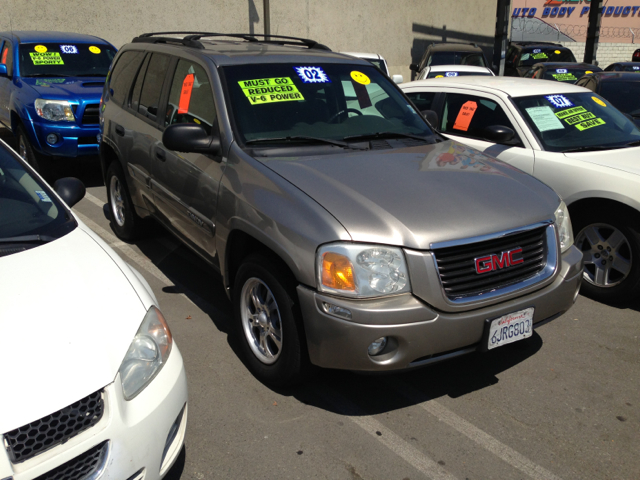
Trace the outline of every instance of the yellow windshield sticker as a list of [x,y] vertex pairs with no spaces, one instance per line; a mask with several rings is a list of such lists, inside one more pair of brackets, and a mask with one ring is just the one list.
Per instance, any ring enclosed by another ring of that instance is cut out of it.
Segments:
[[95,54],[99,54],[101,53],[101,49],[95,46],[90,46],[89,49],[90,52]]
[[61,57],[59,52],[48,52],[42,53],[34,52],[30,52],[29,54],[34,65],[64,65],[64,62]]
[[600,118],[594,118],[596,119],[589,120],[575,125],[575,126],[579,131],[583,131],[588,129],[606,124],[606,122]]
[[585,71],[585,75],[587,74],[591,74],[594,72],[589,70],[587,71]]
[[555,80],[560,81],[574,81],[578,79],[571,73],[566,73],[564,74],[552,74]]
[[563,119],[567,117],[587,112],[587,111],[584,107],[578,106],[579,107],[575,107],[563,110],[555,113],[555,114],[558,118]]
[[572,125],[596,118],[594,114],[590,112],[585,112],[587,113],[581,113],[581,114],[570,117],[564,119],[564,121],[570,125]]
[[350,74],[351,78],[356,82],[363,85],[367,85],[370,84],[370,80],[368,76],[358,71],[352,71]]
[[547,59],[548,57],[549,56],[545,53],[539,53],[531,55],[532,58],[537,60],[538,59]]
[[607,107],[607,104],[598,98],[594,96],[593,98],[592,96],[592,100],[596,103],[604,107]]
[[35,51],[39,53],[43,53],[47,52],[47,47],[43,45],[36,45],[34,48]]
[[434,78],[444,78],[444,76],[442,75],[438,75]]
[[557,54],[561,54],[561,51],[559,50],[555,50],[555,52],[553,53]]
[[305,100],[293,82],[290,77],[281,77],[277,78],[272,78],[238,81],[239,85],[252,105],[289,101],[298,101]]

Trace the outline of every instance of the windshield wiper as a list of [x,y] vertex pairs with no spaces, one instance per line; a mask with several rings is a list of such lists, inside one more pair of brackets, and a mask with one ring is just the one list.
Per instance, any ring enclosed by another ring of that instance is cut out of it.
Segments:
[[632,142],[626,144],[625,146],[628,147],[640,146],[640,140]]
[[102,73],[85,73],[87,74],[82,74],[72,75],[75,77],[106,77],[106,74]]
[[368,134],[356,135],[344,137],[343,140],[360,140],[384,138],[394,138],[398,137],[409,138],[420,140],[426,142],[424,143],[429,143],[427,139],[422,136],[396,132],[376,132],[378,133]]
[[289,142],[298,140],[307,141],[311,141],[315,142],[326,143],[338,146],[345,148],[358,149],[364,150],[368,148],[360,147],[354,147],[354,146],[342,141],[310,136],[293,136],[274,138],[264,138],[252,139],[245,142],[245,144],[259,143],[266,142]]
[[58,78],[62,77],[69,77],[72,75],[60,74],[52,74],[38,73],[36,74],[24,75],[22,76],[27,78],[38,77]]
[[57,239],[56,238],[48,235],[26,235],[24,236],[20,236],[0,238],[0,243],[32,243],[36,242],[41,243],[47,243]]
[[624,148],[626,145],[622,146],[585,146],[564,150],[560,153],[584,152],[592,151],[611,150],[622,148]]

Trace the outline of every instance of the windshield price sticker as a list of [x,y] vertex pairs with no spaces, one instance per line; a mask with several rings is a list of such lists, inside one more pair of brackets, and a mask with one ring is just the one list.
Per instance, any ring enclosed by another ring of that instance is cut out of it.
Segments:
[[545,53],[539,53],[532,55],[532,58],[537,59],[547,59],[548,57],[549,56]]
[[445,75],[447,77],[457,77],[459,75],[458,72],[446,72]]
[[597,118],[576,124],[575,126],[579,131],[583,131],[588,129],[606,124],[606,122],[600,118]]
[[293,82],[290,77],[281,77],[277,78],[272,78],[238,81],[239,85],[252,105],[290,101],[298,101],[305,100]]
[[547,106],[543,106],[539,107],[526,108],[527,113],[541,133],[546,131],[555,130],[563,130],[565,127],[555,115],[551,107]]
[[555,80],[560,81],[573,81],[578,79],[571,73],[566,73],[564,74],[552,74]]
[[188,113],[190,101],[191,99],[193,86],[195,81],[195,75],[191,73],[186,75],[183,81],[180,97],[179,101],[178,114],[184,114]]
[[548,102],[552,104],[555,108],[560,108],[573,107],[574,105],[568,98],[563,95],[549,95],[545,97]]
[[576,107],[565,110],[560,111],[555,113],[556,116],[561,119],[582,113],[588,112],[587,111],[584,107],[580,106],[579,106],[577,107]]
[[632,67],[634,71],[638,71],[640,70],[640,66],[634,66]]
[[45,191],[35,191],[36,195],[39,197],[42,202],[45,202],[52,203],[52,202],[50,198]]
[[534,49],[533,52],[534,54],[541,53],[541,49]]
[[331,82],[329,78],[322,68],[317,66],[302,66],[298,67],[293,67],[296,72],[301,79],[305,83],[329,83]]
[[60,49],[62,53],[67,54],[77,54],[79,53],[77,47],[74,45],[60,45]]
[[567,74],[568,72],[568,70],[566,69],[556,69],[556,73],[561,74]]
[[572,125],[596,118],[594,114],[590,112],[585,112],[587,113],[581,113],[581,114],[570,117],[564,119],[564,121],[570,125]]
[[462,106],[459,112],[454,124],[453,129],[464,131],[468,131],[471,121],[478,107],[476,102],[472,101],[466,101]]
[[59,52],[46,52],[42,53],[34,52],[30,52],[29,54],[34,65],[64,65],[64,61],[61,57]]

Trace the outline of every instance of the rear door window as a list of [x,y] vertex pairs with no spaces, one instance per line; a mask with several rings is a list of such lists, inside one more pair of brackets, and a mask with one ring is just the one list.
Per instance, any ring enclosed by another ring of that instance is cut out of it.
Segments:
[[149,65],[145,74],[140,97],[140,103],[138,107],[138,112],[154,120],[158,112],[158,108],[164,80],[171,60],[170,56],[158,53],[154,53],[149,61]]
[[109,85],[111,99],[118,104],[122,105],[130,90],[132,82],[137,72],[144,57],[144,52],[140,51],[128,51],[121,54],[111,74]]
[[445,97],[443,114],[441,124],[441,131],[449,134],[476,138],[482,140],[484,137],[484,128],[497,125],[508,127],[516,131],[512,123],[500,105],[496,102],[487,98],[472,95],[447,93]]

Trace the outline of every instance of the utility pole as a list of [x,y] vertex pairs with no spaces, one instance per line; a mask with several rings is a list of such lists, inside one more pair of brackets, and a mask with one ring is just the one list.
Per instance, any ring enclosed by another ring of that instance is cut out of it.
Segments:
[[583,62],[591,64],[596,60],[596,54],[599,41],[599,35],[601,20],[601,12],[602,0],[592,0],[590,6],[588,21],[589,21],[587,32],[587,36],[585,48],[585,52]]
[[509,15],[511,8],[511,0],[498,0],[497,3],[496,22],[495,37],[492,64],[494,71],[500,76],[504,75],[506,53],[508,42],[508,35]]
[[264,30],[264,34],[268,36],[269,34],[270,36],[270,11],[269,0],[263,0],[263,10]]

